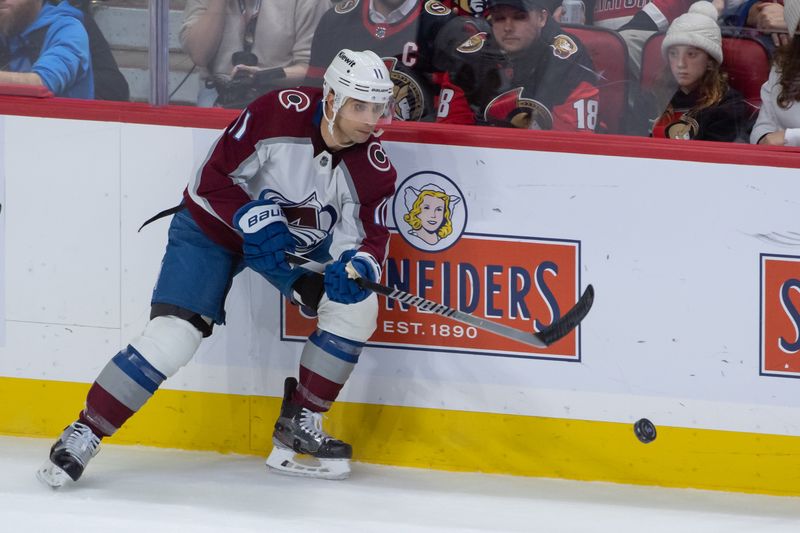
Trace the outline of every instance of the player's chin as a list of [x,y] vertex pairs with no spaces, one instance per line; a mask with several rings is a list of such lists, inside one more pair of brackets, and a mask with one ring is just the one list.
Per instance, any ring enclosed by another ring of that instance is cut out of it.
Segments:
[[357,143],[363,143],[369,138],[373,131],[372,129],[358,129],[353,132],[351,136],[352,140]]

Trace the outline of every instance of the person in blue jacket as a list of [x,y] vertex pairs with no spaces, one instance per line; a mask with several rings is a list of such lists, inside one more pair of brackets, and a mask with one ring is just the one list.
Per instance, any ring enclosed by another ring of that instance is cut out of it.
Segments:
[[0,84],[43,85],[57,96],[88,99],[94,99],[94,86],[88,37],[83,25],[83,14],[66,0],[55,4],[40,0],[0,0]]

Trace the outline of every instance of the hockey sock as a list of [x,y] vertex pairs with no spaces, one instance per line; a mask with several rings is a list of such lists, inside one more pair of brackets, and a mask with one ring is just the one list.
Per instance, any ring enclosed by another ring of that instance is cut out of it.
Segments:
[[315,412],[324,412],[330,409],[357,362],[364,344],[354,341],[317,329],[309,338],[301,355],[299,382],[292,398],[292,402]]
[[107,364],[89,390],[84,410],[80,414],[79,421],[87,425],[100,438],[113,435],[132,415],[139,410],[158,388],[166,377],[155,368],[132,346],[128,345]]

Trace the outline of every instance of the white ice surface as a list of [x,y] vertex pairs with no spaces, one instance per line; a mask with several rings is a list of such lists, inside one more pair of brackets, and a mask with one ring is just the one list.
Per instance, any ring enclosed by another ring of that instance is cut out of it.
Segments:
[[268,473],[260,457],[108,445],[104,445],[79,482],[55,491],[40,484],[33,473],[45,460],[51,441],[0,436],[0,533],[34,532],[250,532],[441,532],[466,531],[644,533],[678,532],[763,533],[800,531],[800,498],[778,497],[476,474],[452,473],[356,464],[348,481],[327,481],[286,477]]

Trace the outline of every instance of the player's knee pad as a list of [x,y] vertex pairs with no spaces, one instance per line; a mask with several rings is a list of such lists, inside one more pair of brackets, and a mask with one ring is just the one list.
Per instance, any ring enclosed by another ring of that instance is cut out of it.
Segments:
[[361,302],[350,304],[343,304],[334,302],[323,296],[318,308],[318,325],[319,329],[356,342],[364,343],[371,337],[377,327],[378,307],[378,297],[373,293]]
[[158,316],[149,321],[141,335],[133,339],[130,344],[154,367],[166,377],[171,377],[182,367],[188,363],[201,343],[202,333],[194,326],[186,320],[173,316]]

